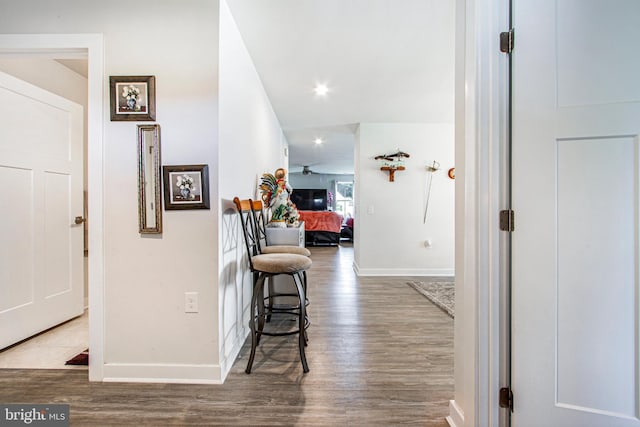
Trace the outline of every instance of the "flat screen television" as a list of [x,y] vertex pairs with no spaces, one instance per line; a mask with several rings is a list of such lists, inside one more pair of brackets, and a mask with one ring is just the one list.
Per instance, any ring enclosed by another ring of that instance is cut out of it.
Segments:
[[298,210],[302,210],[323,211],[327,210],[327,189],[302,189],[294,188],[292,193],[290,196],[291,201],[295,204]]

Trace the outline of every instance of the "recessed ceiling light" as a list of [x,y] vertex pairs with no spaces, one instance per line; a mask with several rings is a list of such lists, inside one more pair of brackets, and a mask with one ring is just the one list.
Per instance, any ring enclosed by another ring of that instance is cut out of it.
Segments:
[[324,84],[317,84],[315,88],[314,89],[315,94],[321,96],[326,96],[329,90],[327,86]]
[[323,140],[320,138],[316,138],[314,141],[315,144],[319,144],[318,145],[323,143]]

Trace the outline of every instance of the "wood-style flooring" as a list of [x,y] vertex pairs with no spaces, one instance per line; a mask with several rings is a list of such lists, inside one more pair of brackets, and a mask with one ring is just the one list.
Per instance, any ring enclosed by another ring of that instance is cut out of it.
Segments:
[[352,270],[353,248],[341,247],[312,248],[313,266],[309,273],[309,313],[312,324],[308,331],[309,339],[307,354],[310,372],[303,375],[297,351],[296,337],[264,337],[257,352],[252,374],[244,373],[249,348],[247,342],[223,385],[88,383],[86,371],[68,370],[0,370],[0,403],[70,403],[71,424],[91,426],[122,425],[133,426],[152,425],[341,426],[390,426],[405,425],[445,427],[449,400],[453,398],[453,320],[404,282],[416,277],[385,277],[357,278]]

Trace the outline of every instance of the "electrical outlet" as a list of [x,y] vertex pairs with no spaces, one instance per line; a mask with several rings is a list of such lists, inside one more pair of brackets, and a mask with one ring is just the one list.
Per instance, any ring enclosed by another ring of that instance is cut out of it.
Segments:
[[185,313],[198,313],[198,293],[196,292],[185,292]]
[[424,241],[424,245],[426,248],[430,248],[432,246],[432,242],[431,239],[428,239]]

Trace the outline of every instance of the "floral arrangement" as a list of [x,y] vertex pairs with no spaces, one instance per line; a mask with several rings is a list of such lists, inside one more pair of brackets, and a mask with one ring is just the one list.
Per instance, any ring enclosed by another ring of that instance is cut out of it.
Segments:
[[194,199],[196,195],[192,193],[195,189],[194,179],[186,174],[184,174],[177,177],[176,181],[176,185],[180,190],[182,195],[185,199],[188,198]]
[[133,85],[128,85],[130,86],[124,85],[122,95],[127,101],[127,105],[131,108],[136,108],[134,109],[139,110],[142,108],[138,102],[140,95],[140,89]]

